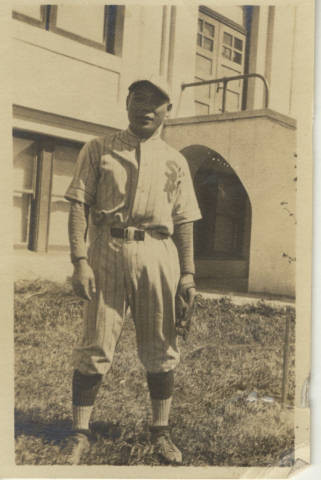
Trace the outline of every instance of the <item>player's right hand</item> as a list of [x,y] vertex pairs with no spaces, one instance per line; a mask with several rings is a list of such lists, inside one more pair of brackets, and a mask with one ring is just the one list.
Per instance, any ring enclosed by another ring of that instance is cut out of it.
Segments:
[[96,292],[95,277],[93,271],[85,259],[81,260],[75,264],[72,279],[72,284],[75,294],[89,301],[93,298],[92,297]]

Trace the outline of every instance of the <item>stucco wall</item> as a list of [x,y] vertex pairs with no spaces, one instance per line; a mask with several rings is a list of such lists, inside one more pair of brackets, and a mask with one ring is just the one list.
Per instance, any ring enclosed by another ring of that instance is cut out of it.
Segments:
[[[203,145],[216,151],[228,162],[238,175],[248,193],[252,208],[252,219],[249,276],[249,291],[289,295],[295,295],[295,263],[289,263],[283,253],[295,258],[295,217],[290,215],[286,208],[291,212],[295,213],[295,166],[296,132],[294,128],[276,119],[271,115],[262,113],[260,117],[248,118],[243,115],[226,117],[224,121],[216,119],[198,122],[197,119],[185,122],[177,120],[169,122],[164,131],[165,140],[179,150],[193,144]],[[288,202],[282,206],[280,202]]]
[[290,114],[291,110],[292,94],[292,83],[294,63],[294,39],[296,20],[296,7],[282,6],[275,8],[272,54],[271,64],[270,85],[271,92],[269,108],[276,110],[281,113]]
[[12,81],[13,103],[19,105],[74,118],[102,124],[112,123],[116,125],[119,121],[117,103],[119,79],[121,68],[121,62],[119,58],[94,48],[82,44],[54,33],[46,31],[17,20],[13,20],[13,44],[14,54],[12,66],[13,70]]

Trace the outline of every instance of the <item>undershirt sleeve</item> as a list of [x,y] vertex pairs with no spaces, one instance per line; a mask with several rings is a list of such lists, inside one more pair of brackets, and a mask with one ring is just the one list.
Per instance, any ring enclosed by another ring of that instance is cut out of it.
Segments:
[[70,204],[70,208],[68,224],[68,228],[71,260],[73,264],[79,257],[87,257],[87,251],[86,240],[88,225],[88,221],[89,207],[83,203],[71,199]]
[[179,260],[180,264],[181,275],[189,273],[194,275],[195,271],[194,258],[193,233],[193,222],[186,222],[186,223],[175,224],[174,230],[173,239],[178,251]]

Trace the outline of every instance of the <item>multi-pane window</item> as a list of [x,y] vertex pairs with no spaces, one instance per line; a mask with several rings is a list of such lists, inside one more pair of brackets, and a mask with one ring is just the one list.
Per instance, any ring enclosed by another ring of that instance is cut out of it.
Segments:
[[223,38],[222,55],[229,60],[231,60],[236,63],[240,65],[242,64],[243,40],[232,35],[224,31]]
[[116,5],[75,5],[63,5],[15,6],[13,13],[13,18],[27,22],[53,32],[67,37],[90,46],[101,49],[116,55],[121,55],[122,43],[122,37],[124,14],[124,6]]
[[23,246],[35,251],[45,251],[49,248],[68,248],[68,233],[67,224],[68,220],[69,204],[64,198],[64,194],[72,178],[74,167],[81,145],[77,142],[69,142],[56,138],[48,138],[38,135],[30,135],[24,132],[15,132],[13,142],[14,190],[13,194],[14,232],[14,242],[16,246]]
[[33,139],[23,138],[15,138],[13,144],[13,157],[14,179],[14,192],[13,204],[14,226],[14,243],[20,245],[28,245],[29,243],[32,208],[32,203],[35,196],[37,160],[37,144]]
[[198,29],[197,42],[198,46],[199,46],[205,49],[205,50],[212,51],[214,50],[214,40],[215,26],[210,23],[200,18],[198,20]]
[[[224,17],[205,7],[200,7],[199,11],[195,66],[195,81],[215,79],[236,76],[244,72],[244,59],[246,32],[243,26],[238,24]],[[222,84],[207,85],[195,87],[195,113],[198,115],[205,115],[222,111]],[[225,111],[237,111],[241,109],[242,101],[241,97],[243,85],[241,80],[228,82],[225,100]]]

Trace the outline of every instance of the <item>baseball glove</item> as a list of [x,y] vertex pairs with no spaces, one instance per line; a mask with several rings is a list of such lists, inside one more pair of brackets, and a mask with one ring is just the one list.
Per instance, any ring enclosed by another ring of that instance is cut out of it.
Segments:
[[177,291],[175,300],[176,320],[176,330],[177,334],[181,336],[186,342],[191,326],[192,318],[194,310],[195,286],[194,282],[192,283],[190,282],[186,284],[180,283]]

